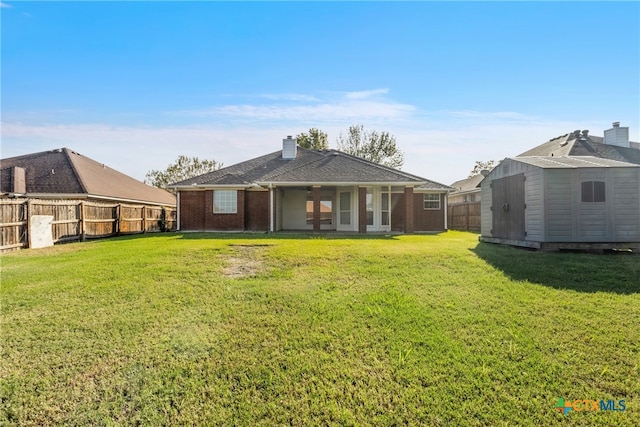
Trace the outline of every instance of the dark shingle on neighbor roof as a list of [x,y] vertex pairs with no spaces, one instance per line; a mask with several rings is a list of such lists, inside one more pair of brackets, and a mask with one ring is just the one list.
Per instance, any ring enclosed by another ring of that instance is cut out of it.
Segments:
[[449,190],[448,186],[414,175],[398,170],[383,166],[337,150],[329,150],[319,151],[298,147],[296,159],[282,159],[282,151],[278,151],[193,178],[176,183],[171,186],[206,185],[246,185],[250,183],[272,184],[285,183],[356,183],[407,183],[414,182],[419,185],[419,189],[436,189]]
[[590,156],[632,163],[636,164],[640,164],[640,149],[634,147],[640,147],[640,143],[630,142],[630,148],[610,145],[602,143],[604,138],[590,135],[585,137],[581,135],[577,137],[574,133],[569,133],[553,139],[516,156],[518,157],[541,156]]
[[[164,190],[150,186],[67,148],[63,148],[50,151],[36,153],[4,159],[0,160],[0,169],[20,167],[25,169],[26,192],[33,194],[71,194],[97,196],[117,200],[125,200],[147,202],[156,204],[175,205],[175,196]],[[2,192],[7,193],[13,191],[5,186],[4,180],[2,186]]]

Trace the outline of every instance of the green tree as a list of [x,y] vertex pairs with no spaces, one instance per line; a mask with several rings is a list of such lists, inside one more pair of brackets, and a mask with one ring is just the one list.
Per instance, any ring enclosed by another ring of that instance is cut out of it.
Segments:
[[348,128],[346,137],[341,132],[337,140],[338,150],[345,152],[388,167],[400,169],[404,163],[404,154],[397,146],[395,137],[386,132],[366,131],[363,125],[353,125]]
[[308,133],[303,132],[296,136],[297,140],[297,144],[301,147],[309,149],[320,150],[329,150],[328,138],[326,133],[316,128],[310,128]]
[[491,171],[495,165],[495,161],[493,160],[490,160],[486,161],[476,161],[473,170],[469,173],[469,178],[479,174],[484,170],[486,170]]
[[167,189],[168,185],[198,176],[208,172],[214,171],[221,168],[224,165],[214,160],[201,160],[197,157],[188,157],[181,154],[175,162],[171,164],[164,171],[152,170],[145,175],[145,183],[160,188]]

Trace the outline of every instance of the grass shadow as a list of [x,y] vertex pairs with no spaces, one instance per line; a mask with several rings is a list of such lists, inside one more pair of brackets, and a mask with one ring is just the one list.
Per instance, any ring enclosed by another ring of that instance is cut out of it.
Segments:
[[585,253],[543,252],[507,246],[480,242],[475,248],[471,249],[477,256],[515,281],[527,281],[559,289],[568,289],[586,293],[605,292],[621,294],[631,294],[640,293],[640,260],[637,256],[625,254],[607,255],[600,255]]

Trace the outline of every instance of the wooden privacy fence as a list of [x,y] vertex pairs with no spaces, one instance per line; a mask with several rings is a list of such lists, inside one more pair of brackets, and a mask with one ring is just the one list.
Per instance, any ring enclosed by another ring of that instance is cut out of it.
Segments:
[[471,202],[469,203],[461,203],[448,205],[448,229],[458,230],[480,232],[480,228],[481,202]]
[[30,247],[31,236],[29,234],[31,218],[35,215],[46,215],[53,216],[52,235],[54,243],[105,237],[119,235],[176,230],[176,207],[118,204],[88,201],[68,200],[13,199],[0,199],[0,252],[10,250]]

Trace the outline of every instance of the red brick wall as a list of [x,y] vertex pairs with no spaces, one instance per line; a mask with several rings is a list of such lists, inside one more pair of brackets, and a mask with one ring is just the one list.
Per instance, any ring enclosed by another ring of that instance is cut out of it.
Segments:
[[245,222],[245,190],[238,190],[237,214],[213,214],[213,191],[208,190],[206,191],[180,191],[180,229],[186,231],[235,231],[244,230]]
[[[441,210],[424,210],[424,197],[422,193],[414,193],[413,198],[413,207],[414,231],[422,232],[425,231],[444,231],[444,198],[441,194]],[[393,193],[391,197],[391,225],[392,231],[405,232],[405,221],[406,217],[405,204],[405,194]]]
[[179,229],[187,231],[202,231],[205,227],[203,206],[205,202],[205,191],[180,191],[179,199],[180,219]]
[[404,193],[405,203],[405,228],[404,232],[411,235],[415,230],[415,202],[415,197],[413,191],[413,187],[405,187]]
[[414,209],[415,231],[444,231],[444,195],[440,194],[440,210],[424,210],[424,195],[420,193],[414,194]]
[[405,214],[404,194],[392,193],[391,198],[391,231],[404,232]]
[[245,193],[246,200],[245,229],[249,231],[269,231],[269,191],[248,191]]

